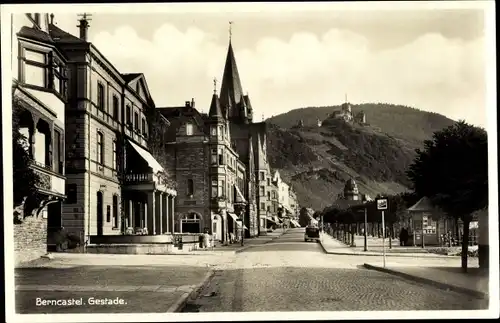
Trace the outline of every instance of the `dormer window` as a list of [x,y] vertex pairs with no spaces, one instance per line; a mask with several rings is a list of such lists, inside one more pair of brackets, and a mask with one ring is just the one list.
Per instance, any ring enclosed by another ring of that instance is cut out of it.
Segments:
[[193,125],[191,123],[187,123],[186,126],[186,135],[189,136],[193,135]]
[[211,129],[211,135],[215,137],[216,135],[217,137],[217,127],[213,126]]

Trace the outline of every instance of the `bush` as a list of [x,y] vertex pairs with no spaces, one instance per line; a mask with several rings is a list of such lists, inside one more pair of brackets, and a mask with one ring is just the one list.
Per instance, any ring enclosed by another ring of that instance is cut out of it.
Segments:
[[61,229],[54,233],[54,242],[56,245],[56,251],[64,251],[68,249],[73,249],[79,247],[83,243],[81,240],[80,236],[74,233],[69,233],[63,228],[61,228]]

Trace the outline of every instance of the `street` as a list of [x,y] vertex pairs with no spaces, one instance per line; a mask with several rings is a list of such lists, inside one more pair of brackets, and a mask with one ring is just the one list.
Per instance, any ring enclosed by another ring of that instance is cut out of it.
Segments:
[[234,312],[257,311],[358,311],[381,310],[467,310],[487,308],[487,301],[481,300],[455,292],[447,291],[401,279],[387,274],[360,268],[366,257],[358,256],[338,256],[325,254],[318,243],[303,241],[303,228],[290,230],[280,238],[264,245],[252,247],[236,255],[234,261],[218,268],[212,280],[199,295],[197,299],[189,303],[184,312]]

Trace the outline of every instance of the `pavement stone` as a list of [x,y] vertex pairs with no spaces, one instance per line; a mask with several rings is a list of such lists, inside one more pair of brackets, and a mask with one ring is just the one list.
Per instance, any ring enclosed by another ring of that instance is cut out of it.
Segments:
[[[325,254],[319,243],[303,242],[303,230],[291,230],[277,241],[249,249],[237,255],[236,260],[222,269],[216,270],[214,277],[202,291],[197,299],[187,303],[184,312],[301,311],[357,311],[438,310],[451,310],[486,309],[489,301],[453,291],[448,291],[410,281],[406,279],[396,279],[390,274],[360,268],[359,261],[365,257],[335,256]],[[393,258],[393,261],[406,262],[412,258]],[[438,263],[444,261],[437,259],[431,261]]]

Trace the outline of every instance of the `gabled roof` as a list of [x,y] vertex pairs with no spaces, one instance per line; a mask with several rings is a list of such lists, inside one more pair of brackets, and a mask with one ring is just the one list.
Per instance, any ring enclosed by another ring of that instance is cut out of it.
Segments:
[[131,82],[136,79],[142,75],[144,75],[141,73],[121,73],[122,78],[124,79],[127,84]]
[[243,92],[238,70],[231,42],[229,42],[229,45],[224,69],[222,82],[220,92],[221,104],[225,107],[231,106],[233,108],[240,103],[243,96]]

